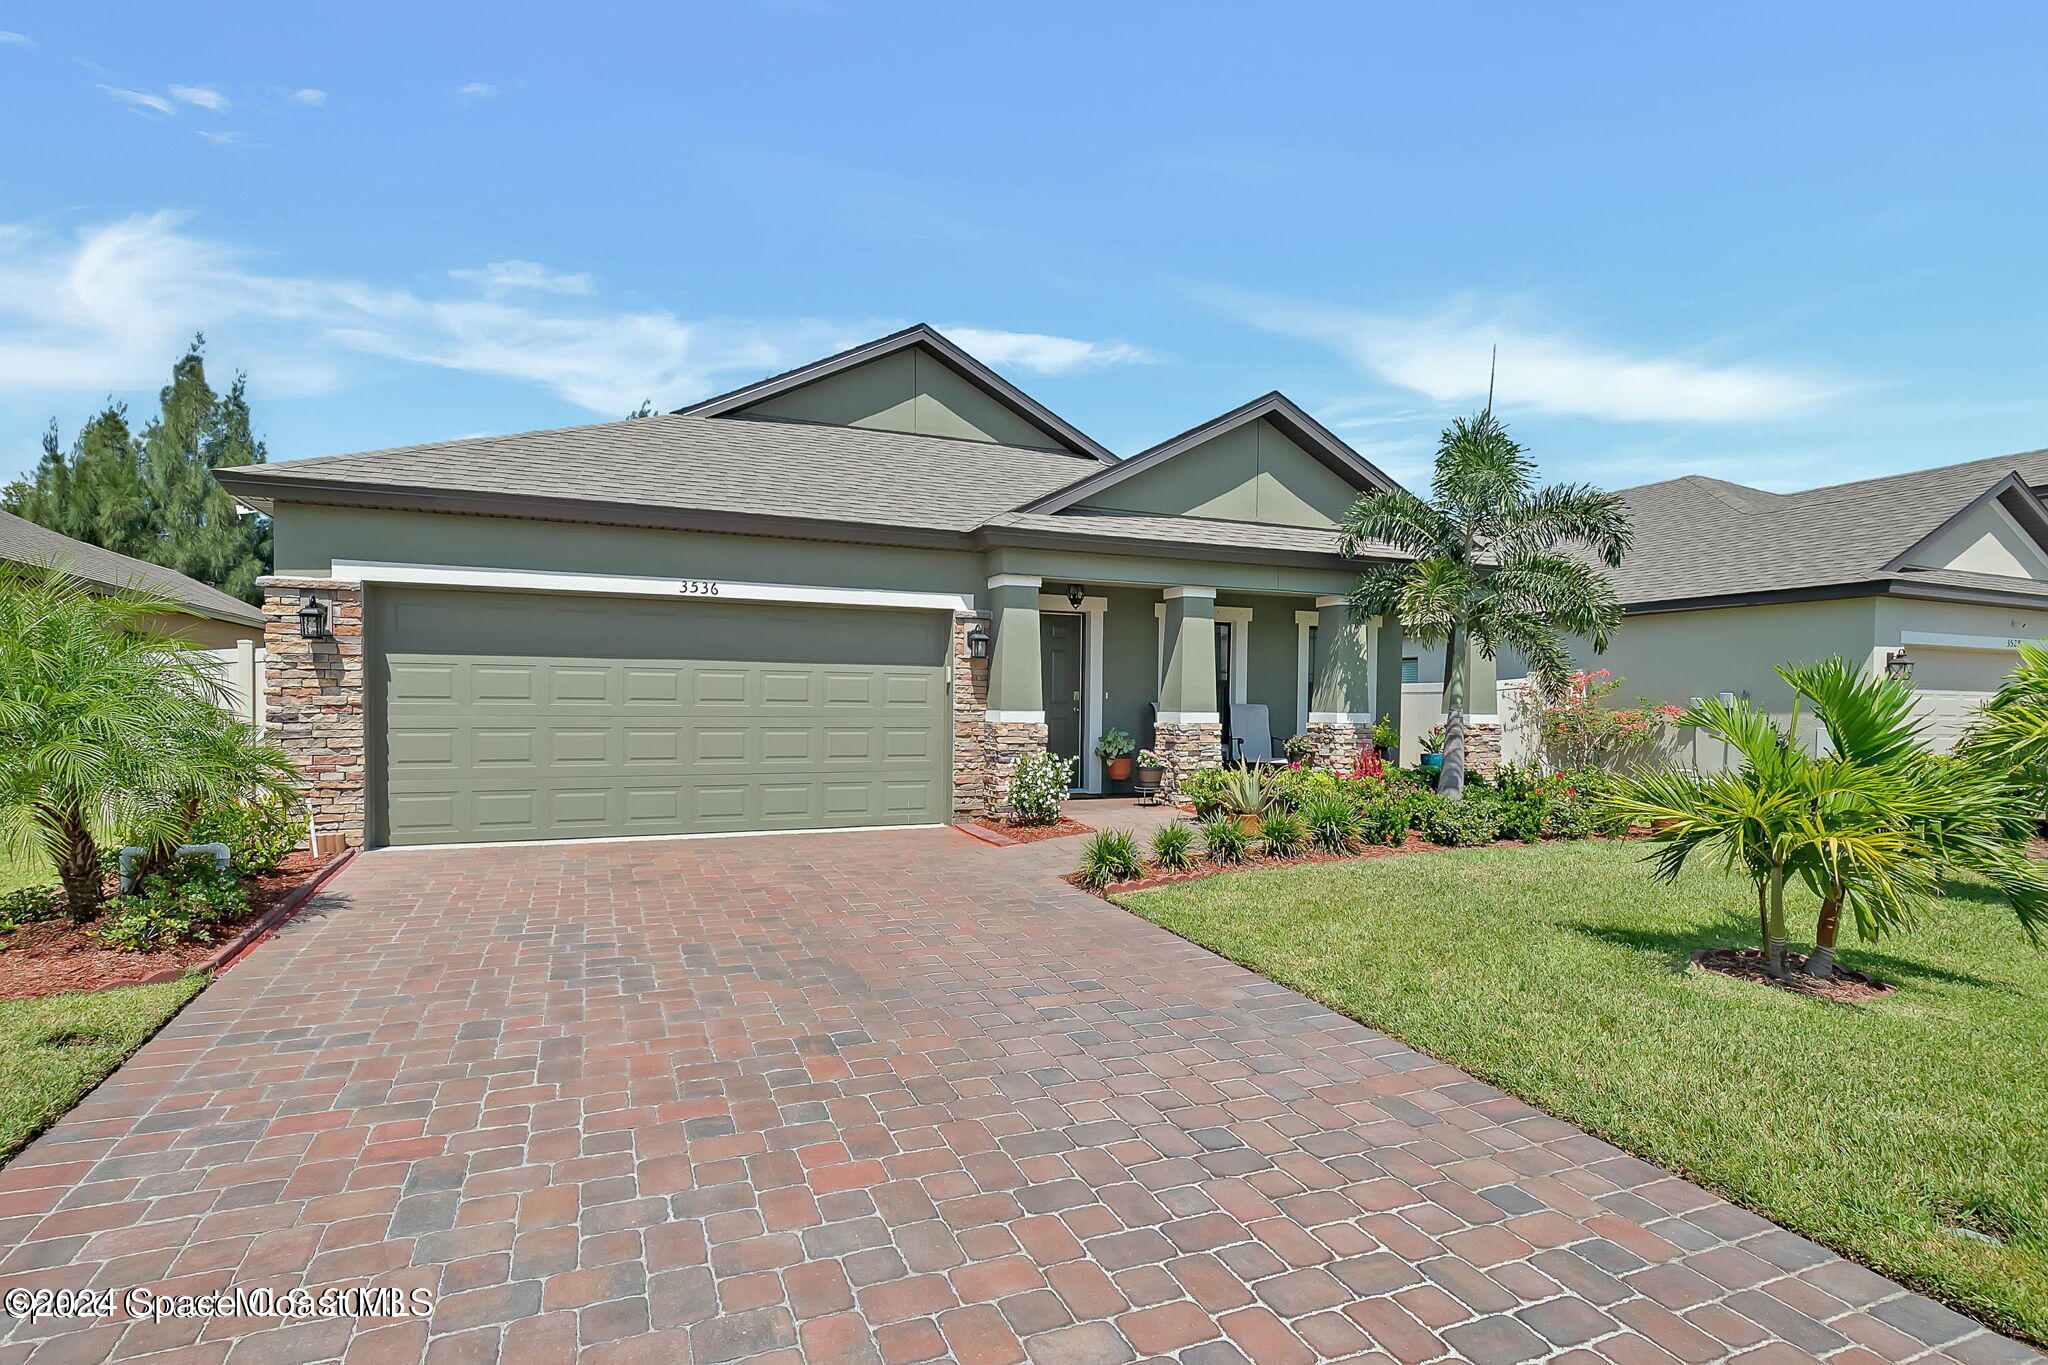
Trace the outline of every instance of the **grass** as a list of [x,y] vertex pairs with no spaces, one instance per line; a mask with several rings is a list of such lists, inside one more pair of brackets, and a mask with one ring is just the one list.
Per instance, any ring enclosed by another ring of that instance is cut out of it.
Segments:
[[6,1160],[65,1112],[154,1033],[207,983],[205,977],[195,974],[167,983],[0,1003],[0,1163]]
[[[1752,942],[1755,903],[1746,883],[1706,870],[1660,886],[1640,869],[1641,845],[1597,843],[1435,853],[1216,876],[1119,896],[1130,910],[1495,1084],[2005,1330],[2048,1343],[2048,962],[1982,886],[1957,884],[1912,935],[1863,946],[1845,930],[1844,962],[1901,987],[1869,1005],[1850,1007],[1686,969],[1691,949]],[[1959,1226],[1995,1236],[1999,1246],[1957,1235]]]
[[57,879],[53,870],[45,866],[39,861],[28,861],[11,854],[0,853],[0,894],[35,884],[55,885]]

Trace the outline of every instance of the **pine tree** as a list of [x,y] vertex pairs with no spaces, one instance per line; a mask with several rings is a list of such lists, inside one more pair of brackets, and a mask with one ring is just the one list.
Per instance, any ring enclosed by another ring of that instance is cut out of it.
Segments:
[[32,476],[9,486],[0,506],[61,534],[162,565],[253,602],[260,599],[254,580],[269,569],[272,538],[267,520],[237,513],[234,501],[210,475],[214,467],[266,462],[266,446],[253,436],[244,375],[238,375],[226,395],[216,395],[204,375],[203,337],[196,337],[159,396],[159,411],[138,439],[129,427],[125,406],[113,402],[83,427],[67,455],[54,419],[44,437],[42,456]]

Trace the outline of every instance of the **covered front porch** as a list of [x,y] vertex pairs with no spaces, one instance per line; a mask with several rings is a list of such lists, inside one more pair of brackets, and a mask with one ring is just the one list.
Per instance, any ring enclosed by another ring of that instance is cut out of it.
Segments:
[[[1345,574],[1285,574],[1309,590],[1286,590],[1292,582],[1249,588],[1225,573],[1179,574],[1180,582],[1118,582],[1110,565],[1097,562],[1090,578],[1008,571],[988,577],[985,603],[992,640],[985,719],[1011,752],[1036,747],[1075,759],[1075,791],[1112,796],[1130,788],[1112,780],[1095,747],[1105,732],[1120,730],[1161,757],[1172,779],[1192,769],[1246,759],[1281,758],[1288,737],[1306,735],[1317,764],[1349,767],[1380,716],[1399,727],[1404,666],[1412,681],[1422,656],[1394,622],[1354,613],[1344,595]],[[1475,659],[1474,695],[1492,696],[1491,662]]]

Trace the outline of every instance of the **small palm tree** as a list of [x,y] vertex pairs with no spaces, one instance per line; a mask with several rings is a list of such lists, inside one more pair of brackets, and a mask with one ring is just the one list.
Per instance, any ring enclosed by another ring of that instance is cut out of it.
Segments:
[[133,815],[127,836],[147,853],[137,879],[168,868],[178,845],[186,842],[205,811],[224,802],[247,802],[296,796],[299,788],[297,771],[283,751],[269,744],[258,729],[205,701],[187,708],[167,734],[163,790],[133,794],[120,804]]
[[[147,591],[94,589],[60,570],[13,564],[0,568],[0,849],[54,866],[72,919],[84,923],[97,913],[102,887],[99,835],[115,828],[132,832],[146,847],[178,842],[189,825],[180,821],[194,797],[219,788],[223,764],[238,774],[226,783],[270,787],[242,762],[201,755],[224,731],[214,709],[223,692],[192,649],[163,632],[161,620],[186,610],[169,599]],[[255,765],[274,771],[282,754]]]
[[2018,643],[2019,664],[1991,700],[1982,707],[1959,747],[1961,753],[1990,767],[2005,770],[2031,791],[2031,807],[2037,814],[2048,811],[2048,651],[2027,641]]
[[1621,621],[1618,598],[1603,572],[1564,547],[1580,545],[1610,567],[1619,564],[1630,543],[1630,520],[1622,500],[1586,485],[1534,486],[1535,466],[1489,409],[1471,419],[1456,419],[1440,438],[1430,498],[1400,489],[1360,497],[1343,522],[1341,550],[1347,555],[1381,553],[1386,545],[1412,558],[1413,563],[1379,566],[1363,575],[1350,600],[1361,613],[1397,617],[1418,641],[1446,646],[1444,760],[1437,790],[1456,797],[1463,791],[1470,647],[1491,658],[1503,647],[1518,650],[1547,690],[1563,686],[1572,666],[1562,636],[1586,636],[1602,651]]
[[[1917,906],[1939,893],[1945,876],[1975,871],[1999,890],[2031,937],[2048,927],[2048,882],[2025,853],[2030,827],[2024,788],[1993,768],[1934,755],[1923,746],[1911,689],[1899,680],[1876,677],[1841,659],[1777,669],[1798,698],[1790,726],[1783,726],[1748,704],[1702,700],[1680,719],[1726,742],[1742,761],[1735,769],[1705,776],[1674,770],[1640,774],[1621,783],[1609,799],[1618,815],[1649,822],[1661,849],[1653,856],[1657,875],[1672,880],[1695,854],[1712,851],[1728,869],[1744,871],[1756,882],[1767,969],[1786,976],[1785,886],[1797,880],[1819,897],[1812,952],[1802,970],[1819,977],[1833,976],[1839,927],[1846,913],[1866,940],[1911,927]],[[1797,744],[1799,705],[1810,705],[1827,739],[1825,756],[1808,753]]]

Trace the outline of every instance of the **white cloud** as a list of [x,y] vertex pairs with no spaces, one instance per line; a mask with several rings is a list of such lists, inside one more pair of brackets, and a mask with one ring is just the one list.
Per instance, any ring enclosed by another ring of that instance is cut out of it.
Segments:
[[238,141],[240,137],[238,133],[231,131],[200,130],[196,134],[204,140],[217,145],[225,145]]
[[28,36],[18,32],[0,30],[0,45],[23,45],[32,47],[36,45]]
[[946,335],[983,362],[996,366],[1008,365],[1047,375],[1059,375],[1114,365],[1157,362],[1161,357],[1140,347],[1122,342],[1096,342],[1050,335],[961,327],[942,329]]
[[470,82],[458,87],[454,93],[458,103],[471,104],[494,99],[502,93],[499,86],[487,82]]
[[173,115],[177,112],[170,100],[158,95],[101,84],[99,88],[118,101],[137,111],[147,110],[166,115]]
[[303,88],[292,93],[288,98],[292,103],[310,107],[321,107],[327,103],[329,97],[326,91],[315,88]]
[[173,84],[168,87],[169,94],[174,98],[187,104],[213,112],[225,112],[230,106],[229,100],[212,87],[188,86]]
[[586,273],[555,272],[531,261],[508,260],[489,263],[478,269],[459,269],[448,272],[452,278],[474,281],[492,296],[515,290],[529,290],[559,294],[584,295],[592,292],[594,278]]
[[621,417],[649,395],[668,408],[852,344],[887,328],[872,319],[849,325],[806,320],[684,319],[664,310],[606,312],[578,298],[546,294],[526,305],[475,288],[439,297],[343,279],[261,273],[239,251],[192,233],[185,215],[158,211],[84,229],[68,238],[0,224],[0,394],[43,401],[56,392],[93,393],[155,387],[168,360],[201,328],[219,345],[262,355],[265,390],[282,396],[334,390],[347,384],[369,355],[531,383],[603,417]]
[[1364,373],[1437,403],[1485,399],[1491,349],[1499,345],[1498,403],[1503,407],[1620,421],[1734,422],[1784,417],[1811,409],[1829,398],[1836,388],[1810,375],[1752,365],[1707,363],[1684,355],[1636,355],[1601,347],[1523,322],[1514,308],[1486,308],[1468,298],[1429,315],[1404,317],[1230,295],[1224,304],[1247,321],[1266,330],[1320,342],[1339,353]]

